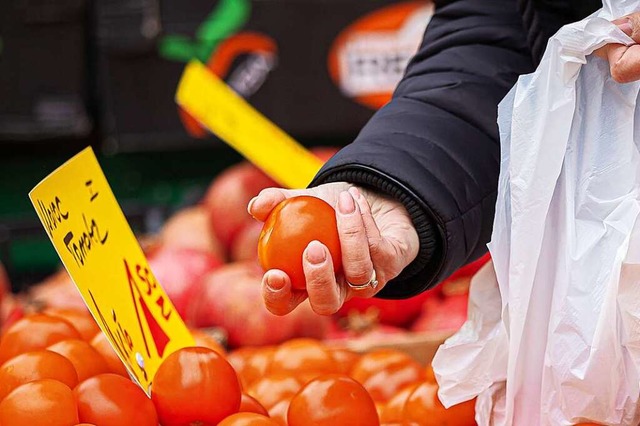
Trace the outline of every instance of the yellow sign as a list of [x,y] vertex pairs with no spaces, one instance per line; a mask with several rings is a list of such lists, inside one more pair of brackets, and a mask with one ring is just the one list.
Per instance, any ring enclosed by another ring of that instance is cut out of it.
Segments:
[[180,348],[194,345],[194,340],[166,294],[152,273],[145,257],[90,147],[75,156],[43,180],[30,192],[29,196],[58,254],[98,324],[132,375],[147,393],[155,373],[163,360],[171,353]]
[[320,160],[256,110],[199,62],[193,60],[185,69],[176,94],[176,102],[201,123],[276,181],[285,187],[294,188],[304,188],[309,184],[322,165]]

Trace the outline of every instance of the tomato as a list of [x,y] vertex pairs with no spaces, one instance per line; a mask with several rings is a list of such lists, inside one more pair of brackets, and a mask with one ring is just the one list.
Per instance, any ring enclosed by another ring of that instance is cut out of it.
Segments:
[[227,358],[237,372],[240,380],[244,389],[246,389],[254,382],[265,375],[269,367],[275,351],[274,347],[253,348],[245,347],[236,350],[230,353]]
[[311,339],[300,338],[287,341],[278,346],[273,355],[269,369],[270,372],[283,372],[311,374],[316,375],[320,374],[337,372],[337,365],[332,355],[321,342]]
[[44,350],[24,353],[9,360],[0,367],[0,401],[14,389],[21,385],[35,380],[46,379],[53,379],[59,381],[72,389],[78,382],[78,376],[72,363],[62,355],[49,351]]
[[404,414],[405,421],[412,421],[424,426],[475,426],[475,400],[468,401],[454,406],[448,409],[444,407],[437,396],[438,386],[434,383],[424,382],[415,388],[405,403]]
[[426,374],[426,381],[436,384],[437,382],[433,368],[430,364],[426,368],[425,372]]
[[66,320],[43,314],[34,314],[21,319],[12,325],[1,338],[0,343],[0,365],[15,356],[25,352],[43,349],[59,341],[71,338],[82,338],[77,330]]
[[291,397],[299,391],[303,384],[300,380],[289,373],[283,372],[278,372],[267,375],[256,381],[247,389],[247,393],[256,399],[268,410],[281,400]]
[[217,426],[279,426],[279,424],[266,416],[254,413],[248,413],[242,412],[231,415],[218,424]]
[[425,380],[426,374],[425,368],[408,355],[400,351],[392,349],[379,349],[363,355],[354,366],[351,372],[350,376],[363,385],[371,395],[375,401],[386,402],[403,388],[411,384]]
[[251,396],[245,393],[242,393],[241,398],[241,402],[240,407],[238,411],[241,412],[248,412],[252,413],[261,414],[268,417],[268,412],[262,404],[257,400]]
[[404,409],[406,402],[417,386],[419,384],[413,384],[403,389],[395,395],[386,403],[382,409],[380,417],[381,422],[402,422],[404,415]]
[[191,329],[190,331],[195,341],[196,346],[208,348],[215,351],[221,355],[225,355],[226,351],[220,342],[216,338],[209,334],[201,330],[195,329]]
[[290,403],[292,398],[285,398],[274,405],[268,410],[270,418],[276,422],[280,426],[288,426],[287,419],[287,414]]
[[338,373],[346,374],[348,375],[353,367],[357,362],[361,356],[359,354],[350,350],[341,348],[328,348],[328,349],[334,360],[335,364],[335,368]]
[[141,388],[130,380],[118,375],[109,373],[92,377],[80,383],[73,391],[78,405],[79,418],[81,422],[93,423],[102,426],[158,426],[158,417],[153,404]]
[[310,196],[299,196],[284,200],[274,208],[265,221],[258,243],[258,254],[260,263],[264,270],[277,269],[284,271],[290,278],[294,289],[306,289],[306,282],[303,270],[302,261],[303,252],[311,241],[318,240],[328,248],[331,255],[334,270],[337,274],[341,269],[342,264],[340,242],[337,227],[335,211],[329,204],[318,198]]
[[374,401],[363,386],[348,376],[336,374],[330,374],[321,376],[313,380],[303,387],[292,399],[288,411],[287,418],[289,426],[304,426],[312,424],[316,426],[334,426],[338,425],[361,426],[379,426],[379,420]]
[[112,347],[104,333],[100,332],[91,341],[91,346],[100,354],[107,364],[108,372],[122,376],[126,378],[130,377],[125,366]]
[[151,387],[151,396],[159,415],[160,423],[164,426],[187,426],[197,422],[215,425],[228,416],[238,411],[241,401],[241,388],[239,380],[233,368],[226,359],[216,352],[207,348],[197,347],[191,347],[178,350],[164,360],[157,372]]
[[29,382],[16,388],[0,402],[0,425],[5,426],[73,426],[79,423],[76,402],[71,389],[64,383],[50,379],[43,379]]
[[100,330],[96,322],[92,316],[88,311],[84,310],[68,308],[55,308],[51,307],[44,310],[43,313],[55,317],[61,318],[67,320],[80,334],[83,340],[90,341]]
[[79,381],[83,381],[96,375],[110,372],[108,365],[104,359],[90,344],[83,340],[75,339],[69,339],[58,342],[46,348],[50,351],[55,352],[67,358],[73,365],[77,372]]

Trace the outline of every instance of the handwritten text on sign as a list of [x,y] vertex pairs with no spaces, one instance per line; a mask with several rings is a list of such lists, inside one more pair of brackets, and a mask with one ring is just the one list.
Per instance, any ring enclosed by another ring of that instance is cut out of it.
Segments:
[[33,189],[29,196],[57,252],[98,324],[134,378],[147,391],[162,360],[177,349],[195,344],[190,333],[151,271],[144,255],[116,200],[91,148],[87,148],[56,170]]

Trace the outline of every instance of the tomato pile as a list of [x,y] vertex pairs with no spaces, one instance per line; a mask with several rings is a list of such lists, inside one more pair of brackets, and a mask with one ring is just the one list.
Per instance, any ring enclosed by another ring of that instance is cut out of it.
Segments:
[[250,425],[302,426],[345,425],[474,425],[474,402],[470,401],[447,410],[439,403],[432,371],[403,352],[387,349],[360,354],[308,338],[293,339],[278,345],[241,348],[227,352],[217,340],[201,331],[194,330],[197,347],[186,348],[173,353],[162,364],[153,381],[150,398],[133,382],[97,327],[88,312],[68,309],[28,315],[9,326],[0,338],[0,426],[32,425],[71,426],[86,424],[101,426],[176,426],[207,425],[233,426]]
[[[278,185],[250,163],[245,162],[230,167],[214,179],[200,203],[180,210],[171,216],[156,235],[140,237],[140,242],[154,274],[189,327],[194,328],[219,328],[227,334],[228,344],[232,349],[248,345],[275,345],[293,338],[305,337],[326,340],[357,339],[367,344],[385,341],[391,333],[400,338],[410,333],[429,333],[447,336],[457,330],[466,321],[468,298],[467,293],[470,277],[487,258],[482,259],[435,289],[406,300],[350,299],[334,317],[317,316],[306,301],[290,314],[283,317],[272,315],[264,306],[260,285],[263,271],[258,262],[258,248],[262,225],[247,213],[248,202],[263,189]],[[28,313],[55,310],[84,309],[85,305],[67,273],[63,269],[19,295],[8,294],[8,281],[0,266],[0,331]],[[275,255],[264,249],[265,267],[294,268],[290,276],[300,276],[301,259],[283,259],[275,233],[270,240]],[[306,236],[325,241],[332,253],[339,253],[339,243],[325,240],[331,234],[324,229],[307,229]],[[290,208],[281,210],[282,215],[288,214],[287,229],[304,228],[303,214],[290,214]],[[318,199],[307,201],[316,216],[322,211],[333,221],[333,209]],[[328,159],[337,148],[315,148],[314,152],[323,160]],[[338,263],[341,256],[332,254],[332,259]],[[287,245],[299,240],[285,238]],[[81,334],[94,332],[90,330],[78,330]],[[336,262],[333,269],[340,270],[340,265]],[[76,319],[66,318],[75,324]],[[319,235],[311,236],[317,230]]]
[[[63,269],[22,294],[11,294],[7,277],[0,264],[0,425],[120,425],[204,426],[281,425],[473,425],[473,401],[445,410],[436,397],[437,386],[432,371],[398,350],[377,350],[361,355],[344,349],[344,339],[373,342],[412,332],[450,334],[465,322],[469,278],[487,258],[471,265],[435,290],[404,301],[352,299],[333,317],[317,316],[306,302],[284,318],[270,314],[263,305],[260,283],[263,271],[258,262],[258,243],[262,225],[245,212],[249,200],[261,190],[277,184],[246,162],[226,170],[214,181],[200,204],[175,213],[156,236],[141,238],[141,244],[156,277],[193,333],[197,346],[174,353],[165,361],[155,378],[150,398],[130,379],[129,374],[94,321],[67,273]],[[213,328],[224,333],[222,341],[200,330]],[[320,157],[327,160],[336,149],[315,150]]]

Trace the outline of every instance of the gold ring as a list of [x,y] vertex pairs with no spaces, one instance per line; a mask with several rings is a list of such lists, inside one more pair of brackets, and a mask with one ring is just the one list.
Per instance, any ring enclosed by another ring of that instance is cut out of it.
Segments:
[[375,268],[372,272],[371,278],[368,282],[361,284],[354,284],[345,279],[345,280],[349,287],[355,290],[364,290],[368,288],[375,289],[376,289],[378,285],[378,281],[376,275]]

